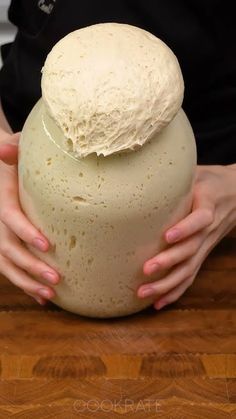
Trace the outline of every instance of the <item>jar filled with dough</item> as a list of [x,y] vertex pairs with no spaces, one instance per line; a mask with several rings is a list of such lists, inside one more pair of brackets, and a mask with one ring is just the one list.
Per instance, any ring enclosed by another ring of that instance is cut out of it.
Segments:
[[[151,297],[142,299],[137,297],[137,290],[140,285],[151,280],[143,272],[143,263],[166,247],[163,237],[165,230],[187,215],[191,210],[194,175],[196,164],[196,149],[194,137],[189,121],[181,107],[184,89],[183,79],[177,59],[168,46],[149,32],[133,26],[115,23],[106,23],[89,26],[70,33],[56,44],[48,55],[42,70],[42,97],[33,108],[25,123],[20,140],[19,177],[19,193],[22,209],[32,223],[44,233],[51,243],[50,250],[45,254],[28,245],[29,250],[61,273],[61,281],[55,288],[56,296],[52,302],[72,312],[91,317],[109,317],[122,316],[137,312],[152,304],[155,298]],[[162,271],[155,280],[167,273]]]

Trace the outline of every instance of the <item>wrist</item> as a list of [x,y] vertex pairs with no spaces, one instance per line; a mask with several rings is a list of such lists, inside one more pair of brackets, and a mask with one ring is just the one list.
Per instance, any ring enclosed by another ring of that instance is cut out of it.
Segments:
[[230,169],[236,170],[236,163],[233,164],[225,166],[228,167]]
[[5,128],[0,127],[0,145],[4,143],[6,142],[4,141],[6,141],[10,134],[9,132],[4,129]]
[[232,227],[235,227],[236,225],[236,164],[232,164],[225,167],[228,169],[228,173],[230,181],[230,183],[228,183],[232,185],[232,196],[231,194],[232,202],[232,210],[233,208],[232,215]]
[[2,133],[10,135],[12,134],[12,130],[7,119],[2,107],[1,98],[0,100],[0,135],[1,137]]

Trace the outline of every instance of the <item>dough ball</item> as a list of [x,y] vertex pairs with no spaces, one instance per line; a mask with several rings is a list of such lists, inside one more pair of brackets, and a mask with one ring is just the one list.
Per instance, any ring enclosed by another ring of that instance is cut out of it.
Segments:
[[106,156],[117,152],[133,150],[141,146],[171,121],[182,105],[184,87],[182,74],[176,57],[167,45],[150,33],[142,29],[127,24],[111,23],[102,23],[80,29],[68,34],[56,44],[48,55],[42,70],[42,96],[50,115],[61,129],[65,138],[65,149],[72,152],[77,157],[85,157],[92,153]]

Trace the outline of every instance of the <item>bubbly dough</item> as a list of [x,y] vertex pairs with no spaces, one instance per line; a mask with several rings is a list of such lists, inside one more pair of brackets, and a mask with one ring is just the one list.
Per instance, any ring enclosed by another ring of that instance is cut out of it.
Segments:
[[[192,209],[192,188],[194,184],[196,161],[196,149],[193,132],[187,118],[182,109],[164,129],[139,149],[129,153],[119,153],[105,157],[94,154],[78,160],[62,148],[64,135],[46,111],[43,101],[40,99],[29,115],[22,131],[20,140],[19,179],[19,196],[22,209],[31,223],[43,232],[51,244],[49,252],[42,252],[27,244],[29,251],[59,272],[62,280],[56,285],[54,303],[72,312],[93,317],[110,317],[121,316],[137,312],[150,305],[155,301],[156,295],[144,299],[137,297],[136,291],[141,284],[164,278],[167,272],[162,269],[153,279],[143,274],[144,262],[161,252],[167,245],[164,239],[164,231],[185,217]],[[35,280],[47,284],[47,281],[35,276]]]
[[56,44],[48,55],[42,70],[42,96],[50,114],[62,131],[65,137],[65,147],[77,157],[84,157],[92,153],[106,156],[119,151],[134,150],[142,145],[171,121],[182,105],[184,87],[182,74],[176,57],[167,45],[150,33],[140,28],[125,24],[113,23],[103,23],[94,25],[77,30],[67,35]]

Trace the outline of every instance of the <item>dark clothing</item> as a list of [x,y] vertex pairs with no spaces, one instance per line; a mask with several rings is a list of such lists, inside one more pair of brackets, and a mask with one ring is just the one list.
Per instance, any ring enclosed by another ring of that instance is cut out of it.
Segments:
[[102,0],[98,2],[89,0],[82,2],[74,0],[13,0],[9,10],[9,19],[18,29],[15,41],[2,47],[3,67],[0,73],[0,94],[4,111],[13,130],[21,130],[28,113],[41,95],[40,87],[41,69],[47,55],[55,43],[69,32],[91,24],[105,22],[116,22],[127,23],[141,27],[151,32],[164,41],[173,50],[179,61],[185,81],[185,95],[183,107],[192,125],[196,137],[199,164],[227,164],[236,163],[236,33],[234,17],[233,2],[224,2],[220,0]]

